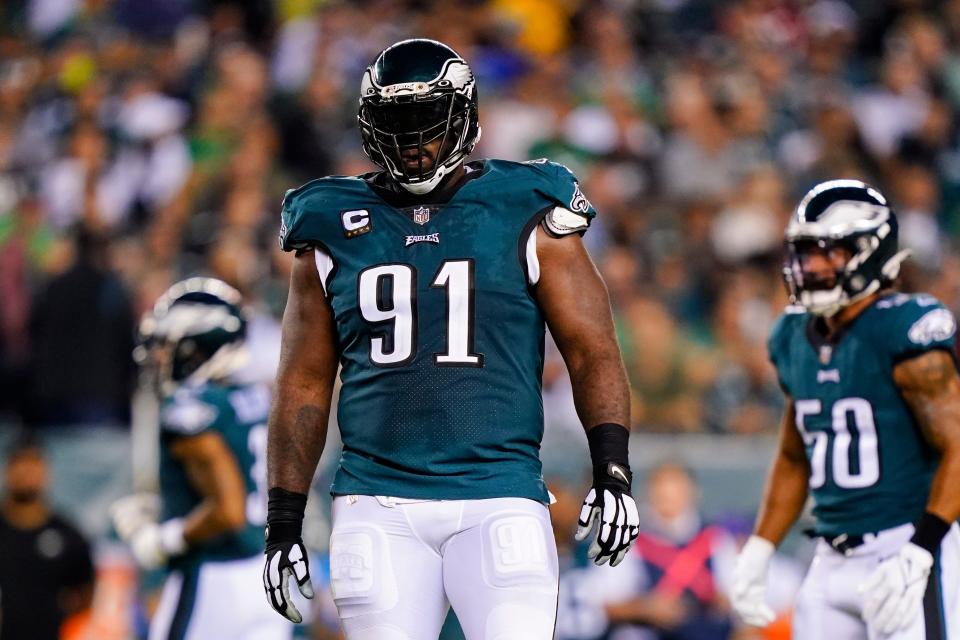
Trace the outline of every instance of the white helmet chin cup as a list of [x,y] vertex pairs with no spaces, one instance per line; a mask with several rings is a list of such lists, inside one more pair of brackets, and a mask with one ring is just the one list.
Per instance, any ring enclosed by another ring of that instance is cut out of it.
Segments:
[[841,284],[837,284],[834,288],[827,290],[801,291],[800,296],[800,304],[806,308],[812,314],[824,317],[831,317],[846,307],[880,290],[882,283],[878,280],[874,280],[871,284],[852,297],[846,292]]
[[841,309],[851,302],[840,284],[828,290],[805,290],[800,292],[799,301],[801,305],[814,315],[825,317],[830,317],[834,315]]
[[452,166],[442,165],[438,167],[434,175],[430,179],[412,183],[404,181],[397,181],[404,189],[413,194],[418,195],[423,195],[428,193],[435,189],[451,170],[461,163],[462,159]]

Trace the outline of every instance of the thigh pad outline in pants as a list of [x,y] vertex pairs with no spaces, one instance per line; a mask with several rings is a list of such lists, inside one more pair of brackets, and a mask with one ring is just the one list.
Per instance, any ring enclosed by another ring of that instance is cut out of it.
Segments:
[[543,514],[509,510],[490,514],[476,527],[460,534],[448,545],[444,557],[447,591],[460,619],[468,640],[548,640],[552,637],[555,621],[558,572],[555,546],[546,509],[532,502],[533,508],[543,508]]
[[374,497],[360,496],[353,501],[339,497],[334,501],[330,556],[331,590],[347,640],[436,640],[448,608],[443,590],[441,557],[417,538],[401,508],[382,506]]
[[551,574],[546,537],[542,521],[528,514],[516,513],[491,516],[483,522],[481,555],[484,583],[493,588],[518,588],[555,593],[557,588],[555,575]]
[[341,619],[347,619],[362,615],[376,614],[394,608],[398,601],[398,590],[386,536],[382,530],[375,526],[364,524],[350,524],[333,529],[330,544],[330,555],[331,591]]

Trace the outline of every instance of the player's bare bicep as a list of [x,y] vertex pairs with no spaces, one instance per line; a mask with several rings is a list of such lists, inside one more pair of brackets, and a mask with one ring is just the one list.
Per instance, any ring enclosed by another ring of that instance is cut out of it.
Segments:
[[808,461],[805,450],[805,444],[797,427],[795,407],[792,398],[787,397],[781,426],[779,449],[782,456],[788,459],[791,463],[806,465]]
[[586,427],[607,422],[625,425],[629,423],[629,387],[617,342],[607,290],[597,270],[578,236],[572,235],[555,238],[538,229],[537,254],[540,267],[540,278],[534,292],[552,334],[567,366],[573,384],[574,400],[581,420]]
[[299,252],[294,260],[289,295],[283,319],[280,375],[288,374],[297,369],[309,370],[311,374],[328,377],[335,373],[337,357],[337,342],[333,312],[318,271],[313,251]]
[[282,487],[292,491],[306,493],[324,445],[331,398],[339,359],[338,339],[333,309],[324,288],[313,251],[299,252],[294,261],[288,300],[283,319],[280,363],[278,371],[276,392],[269,420],[267,455],[268,459],[268,481],[271,487]]
[[931,396],[939,396],[960,390],[960,382],[955,361],[951,354],[944,350],[933,350],[904,361],[898,364],[894,369],[894,380],[901,392]]
[[540,266],[540,278],[535,290],[535,296],[544,312],[548,324],[558,343],[566,338],[573,339],[585,335],[600,335],[612,331],[613,326],[607,290],[599,273],[584,246],[579,236],[573,235],[556,238],[537,228],[537,255]]
[[332,312],[317,266],[313,251],[302,251],[295,255],[291,276],[289,295],[284,315],[284,329],[297,331],[321,325],[332,318]]
[[948,442],[960,440],[960,378],[953,355],[944,350],[932,350],[895,365],[893,373],[894,381],[910,408],[927,441],[933,446],[942,450]]

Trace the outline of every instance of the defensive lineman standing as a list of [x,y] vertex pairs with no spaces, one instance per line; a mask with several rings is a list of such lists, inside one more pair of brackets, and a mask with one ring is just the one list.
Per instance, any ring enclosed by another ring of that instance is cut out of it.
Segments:
[[330,581],[348,640],[431,640],[437,637],[449,604],[453,606],[468,639],[545,640],[552,637],[556,607],[557,561],[538,453],[543,427],[541,376],[546,321],[569,367],[578,411],[587,432],[595,479],[583,507],[579,536],[594,535],[591,553],[598,564],[619,562],[637,534],[638,514],[632,498],[627,454],[629,395],[604,285],[579,239],[595,213],[567,168],[545,161],[518,163],[493,160],[464,163],[480,135],[475,81],[469,66],[453,49],[433,40],[406,40],[384,50],[364,73],[359,114],[364,150],[384,171],[356,177],[324,177],[287,194],[283,208],[282,247],[297,251],[283,327],[281,364],[268,438],[269,506],[264,584],[273,607],[293,621],[301,619],[287,594],[291,574],[309,598],[308,566],[300,535],[306,495],[323,445],[337,364],[342,366],[338,419],[344,447],[334,485]]
[[931,296],[898,294],[889,291],[908,252],[897,252],[897,219],[882,195],[871,187],[850,179],[819,184],[801,201],[785,233],[788,253],[784,273],[795,305],[780,318],[770,337],[769,350],[787,399],[778,454],[774,460],[755,531],[740,554],[735,574],[733,605],[748,624],[766,625],[774,616],[765,602],[767,562],[802,510],[809,490],[813,493],[818,541],[816,556],[798,596],[794,616],[794,637],[800,640],[910,640],[960,638],[960,534],[955,523],[960,511],[960,384],[954,356],[956,325],[951,313]]

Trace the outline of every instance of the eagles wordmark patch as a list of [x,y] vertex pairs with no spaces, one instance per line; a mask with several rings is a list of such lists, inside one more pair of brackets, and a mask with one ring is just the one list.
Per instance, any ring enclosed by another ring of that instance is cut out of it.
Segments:
[[439,232],[422,235],[407,235],[406,237],[405,246],[409,246],[413,244],[426,242],[429,243],[439,244],[440,241],[439,236]]
[[840,383],[840,374],[838,369],[822,369],[817,371],[817,382],[821,384],[828,382]]

